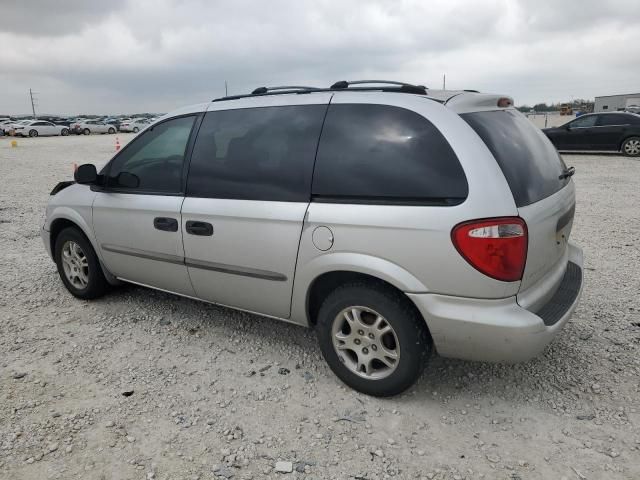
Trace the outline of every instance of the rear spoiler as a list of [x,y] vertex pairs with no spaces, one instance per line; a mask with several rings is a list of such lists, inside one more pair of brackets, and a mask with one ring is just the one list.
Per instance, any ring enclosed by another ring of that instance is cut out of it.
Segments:
[[449,98],[444,104],[453,110],[457,113],[465,113],[481,111],[500,110],[513,107],[514,101],[512,97],[504,95],[481,93],[463,92]]

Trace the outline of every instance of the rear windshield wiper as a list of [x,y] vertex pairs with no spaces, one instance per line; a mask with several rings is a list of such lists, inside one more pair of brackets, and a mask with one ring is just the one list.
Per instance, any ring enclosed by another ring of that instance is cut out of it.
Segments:
[[566,168],[559,177],[560,180],[562,180],[570,177],[574,175],[575,173],[575,167],[571,166],[571,167]]

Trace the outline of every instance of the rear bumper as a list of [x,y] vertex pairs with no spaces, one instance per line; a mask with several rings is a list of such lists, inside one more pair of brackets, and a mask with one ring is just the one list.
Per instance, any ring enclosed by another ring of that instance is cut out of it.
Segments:
[[538,355],[552,340],[569,320],[579,301],[583,285],[583,259],[582,250],[573,244],[569,244],[569,255],[566,272],[555,293],[548,302],[535,313],[519,306],[516,297],[494,300],[475,299],[432,294],[408,294],[422,313],[428,325],[437,351],[441,356],[470,360],[514,363],[528,360]]

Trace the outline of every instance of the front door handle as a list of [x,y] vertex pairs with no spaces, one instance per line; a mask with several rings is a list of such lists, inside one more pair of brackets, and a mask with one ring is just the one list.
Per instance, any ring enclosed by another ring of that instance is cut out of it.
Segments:
[[198,221],[192,221],[190,220],[186,222],[186,232],[193,235],[204,236],[213,236],[213,227],[210,223]]
[[173,232],[178,232],[178,223],[177,219],[172,218],[168,217],[154,217],[154,227],[159,230]]

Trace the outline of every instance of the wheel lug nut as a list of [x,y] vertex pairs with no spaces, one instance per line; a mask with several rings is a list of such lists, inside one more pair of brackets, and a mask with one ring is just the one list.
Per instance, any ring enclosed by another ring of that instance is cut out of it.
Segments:
[[370,339],[374,339],[374,335],[373,333],[369,333],[369,335],[368,335]]
[[376,351],[377,350],[377,346],[374,344],[375,345],[371,345],[372,350]]
[[362,351],[364,354],[368,354],[368,350],[365,346],[365,349],[364,347]]
[[360,345],[361,341],[359,339],[355,339],[354,342],[356,345]]
[[358,330],[358,334],[362,336],[363,334],[364,336],[364,331],[362,330]]

